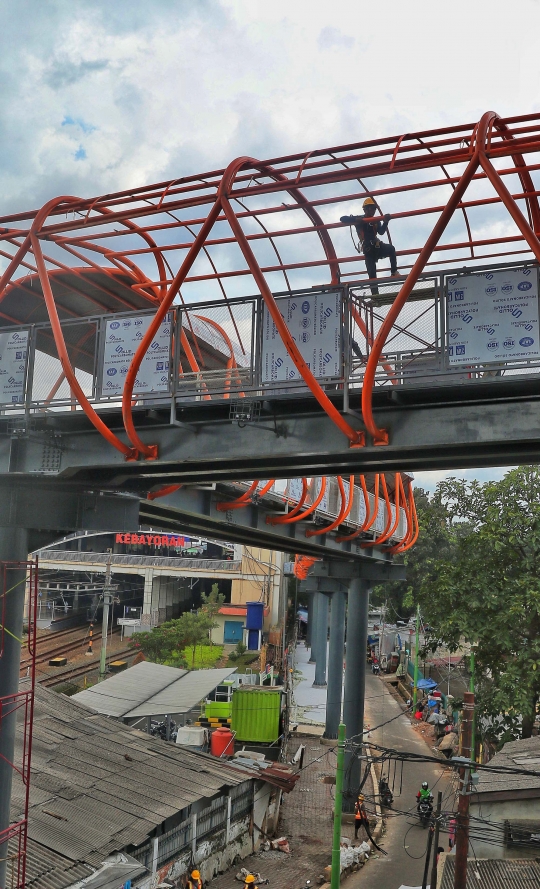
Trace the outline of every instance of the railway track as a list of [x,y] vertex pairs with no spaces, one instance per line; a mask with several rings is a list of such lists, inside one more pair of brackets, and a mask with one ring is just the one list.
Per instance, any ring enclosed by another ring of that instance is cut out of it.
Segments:
[[[54,657],[63,655],[81,648],[81,654],[84,645],[88,643],[88,627],[82,627],[77,630],[71,629],[64,631],[60,631],[56,634],[54,639],[46,639],[45,641],[49,643],[54,641],[55,645],[44,647],[40,644],[41,640],[38,637],[37,644],[36,664],[42,664]],[[31,666],[32,660],[29,655],[21,659],[20,669],[22,673]],[[101,639],[101,627],[99,624],[94,631],[94,642]],[[58,637],[62,633],[73,638],[74,632],[76,638],[66,639],[58,644]],[[113,634],[116,635],[120,632],[120,628],[113,628]]]
[[[100,659],[97,657],[78,667],[67,668],[61,672],[50,675],[38,681],[40,685],[50,688],[61,685],[84,676],[95,671],[100,666]],[[107,664],[114,660],[128,656],[134,657],[137,652],[130,648],[127,648],[122,650],[114,652],[106,658]]]

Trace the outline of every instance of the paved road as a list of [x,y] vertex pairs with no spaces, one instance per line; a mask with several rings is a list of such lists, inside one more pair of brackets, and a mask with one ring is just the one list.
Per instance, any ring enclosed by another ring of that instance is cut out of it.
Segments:
[[[414,887],[421,886],[427,837],[427,833],[412,816],[397,815],[387,817],[387,830],[380,843],[389,855],[370,860],[364,868],[347,880],[347,889],[398,889],[403,884]],[[371,740],[379,745],[424,755],[432,755],[431,749],[418,734],[402,711],[400,704],[387,689],[382,680],[368,673],[366,684],[366,716],[368,724],[373,727],[397,716],[395,720],[371,733]],[[447,798],[451,788],[447,777],[438,766],[430,764],[405,764],[400,795],[400,771],[396,772],[394,792],[394,809],[415,812],[415,796],[423,780],[427,780],[434,791],[442,790],[446,800],[446,809],[451,807],[452,798]],[[447,849],[447,837],[444,833],[439,844]]]

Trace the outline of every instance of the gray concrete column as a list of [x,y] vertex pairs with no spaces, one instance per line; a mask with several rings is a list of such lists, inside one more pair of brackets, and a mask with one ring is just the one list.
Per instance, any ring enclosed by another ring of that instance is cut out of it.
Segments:
[[328,596],[320,591],[315,594],[318,599],[316,631],[317,635],[315,676],[314,680],[313,687],[326,687],[327,644],[328,626]]
[[315,663],[317,659],[317,629],[318,607],[318,594],[313,592],[312,601],[312,614],[310,614],[308,619],[311,624],[311,636],[310,647],[311,649],[310,654],[309,663]]
[[[17,694],[19,686],[20,654],[22,636],[26,581],[26,570],[17,570],[11,569],[7,571],[5,589],[0,589],[0,595],[5,594],[3,649],[0,659],[0,698]],[[7,706],[3,710],[0,732],[0,833],[8,828],[10,823],[10,808],[13,768],[9,763],[14,761],[14,753],[17,711]],[[28,531],[14,527],[0,527],[0,561],[26,561],[28,557]],[[7,868],[7,843],[0,845],[0,889],[4,889],[8,885],[10,872]]]
[[[369,581],[354,577],[349,584],[345,680],[343,708],[347,739],[354,738],[354,744],[362,743],[363,734],[366,664],[366,653],[368,629]],[[344,809],[351,812],[360,782],[361,768],[357,757],[348,752],[345,759],[345,773],[347,777],[344,798]]]
[[307,614],[308,612],[307,622],[306,637],[305,642],[306,648],[310,648],[312,640],[312,626],[314,594],[312,593],[308,593],[308,599]]
[[343,673],[344,644],[345,632],[345,610],[346,596],[345,592],[333,592],[331,599],[330,632],[328,663],[327,695],[326,710],[326,724],[324,737],[334,739],[338,737],[338,729],[341,718]]

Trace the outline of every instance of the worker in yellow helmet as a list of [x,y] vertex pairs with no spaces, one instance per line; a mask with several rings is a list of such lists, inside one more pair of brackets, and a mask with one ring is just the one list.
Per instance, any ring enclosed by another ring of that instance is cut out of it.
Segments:
[[201,878],[200,873],[196,868],[191,873],[190,877],[187,884],[187,889],[203,889],[203,886]]
[[244,886],[243,889],[258,889],[258,888],[255,884],[255,876],[252,874],[248,874],[245,878],[244,882]]
[[[377,206],[373,198],[367,197],[363,204],[363,216],[342,216],[340,221],[355,226],[360,242],[360,247],[364,256],[366,267],[370,281],[374,281],[377,277],[377,262],[383,258],[390,258],[391,274],[394,278],[398,274],[395,248],[390,244],[380,241],[379,237],[387,232],[388,224],[391,218],[390,214],[384,214],[383,221],[375,222],[368,221],[376,214]],[[371,283],[371,291],[373,295],[378,293],[377,283]]]

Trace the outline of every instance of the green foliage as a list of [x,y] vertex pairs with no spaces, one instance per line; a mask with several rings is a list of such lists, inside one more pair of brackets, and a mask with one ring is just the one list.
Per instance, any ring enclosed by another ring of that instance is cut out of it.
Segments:
[[484,484],[451,478],[440,483],[432,499],[419,510],[421,531],[413,570],[408,581],[412,601],[419,601],[425,619],[436,628],[429,642],[432,649],[441,641],[455,651],[462,639],[474,645],[478,683],[479,710],[486,716],[499,740],[506,740],[520,732],[523,737],[530,737],[540,693],[540,472],[539,467],[521,467],[507,473],[503,480]]
[[217,645],[202,644],[195,647],[195,653],[193,657],[193,649],[186,649],[183,653],[184,658],[191,661],[191,669],[204,669],[213,668],[223,655],[223,646]]
[[[214,588],[207,600],[208,604],[207,611],[203,608],[197,613],[185,612],[180,618],[168,621],[148,632],[133,634],[128,645],[143,652],[148,660],[158,663],[172,663],[177,666],[185,667],[189,666],[194,670],[197,657],[197,646],[205,645],[210,648],[209,635],[215,623],[213,610],[215,606],[220,607],[219,595],[216,590],[215,600],[210,601],[214,592]],[[218,653],[216,660],[220,657]]]

